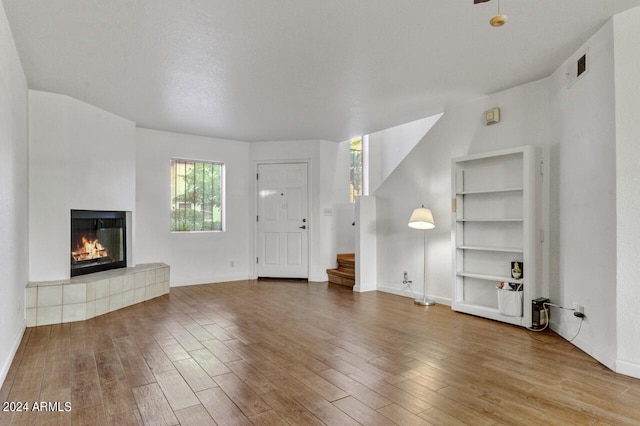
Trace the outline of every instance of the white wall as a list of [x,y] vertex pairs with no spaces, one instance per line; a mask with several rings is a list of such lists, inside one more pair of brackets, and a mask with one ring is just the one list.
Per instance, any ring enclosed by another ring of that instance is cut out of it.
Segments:
[[[429,296],[444,304],[449,300],[452,272],[450,230],[450,159],[457,156],[526,144],[537,145],[548,149],[549,162],[545,179],[549,187],[549,225],[546,233],[549,255],[546,272],[551,302],[570,307],[576,302],[584,306],[586,316],[579,333],[580,321],[569,312],[552,309],[551,327],[568,339],[575,337],[574,344],[610,368],[640,378],[640,292],[636,276],[639,267],[640,233],[636,214],[640,206],[640,170],[637,166],[640,105],[640,62],[637,52],[640,41],[640,8],[635,8],[607,23],[547,79],[521,86],[450,109],[392,174],[375,194],[378,200],[378,289],[399,293],[402,270],[408,270],[416,288],[421,288],[420,239],[405,226],[411,209],[422,203],[433,209],[437,229],[429,232]],[[588,71],[572,85],[567,84],[566,72],[586,50]],[[487,127],[481,125],[483,111],[494,106],[501,107],[502,123]]]
[[[423,242],[422,233],[407,226],[411,211],[422,204],[431,209],[434,216],[435,229],[427,231],[428,253],[427,275],[428,297],[445,304],[451,304],[452,262],[451,235],[451,178],[450,163],[452,158],[469,154],[525,145],[548,146],[551,140],[548,113],[548,81],[544,79],[447,109],[439,120],[375,193],[378,203],[378,290],[400,294],[403,271],[407,271],[417,294],[423,295]],[[502,122],[492,126],[483,125],[484,111],[496,106],[501,108]],[[413,296],[406,290],[402,295]]]
[[640,209],[640,168],[637,163],[640,156],[640,145],[638,138],[640,134],[640,57],[639,53],[640,39],[640,6],[614,18],[614,55],[616,111],[616,185],[617,253],[617,360],[616,371],[640,378],[640,298],[640,286],[638,276],[640,268],[640,223],[637,216]]
[[356,221],[355,208],[355,204],[347,201],[343,203],[337,203],[333,213],[336,217],[336,224],[337,242],[336,253],[355,253],[355,227],[354,222]]
[[[334,142],[316,141],[248,143],[135,128],[133,123],[71,98],[46,92],[30,91],[30,172],[29,195],[32,206],[29,213],[30,235],[30,281],[62,280],[69,278],[69,210],[75,209],[126,210],[133,213],[133,253],[136,263],[165,262],[172,268],[171,285],[183,285],[246,279],[254,276],[255,272],[251,259],[255,257],[253,244],[254,230],[253,222],[255,165],[261,161],[308,160],[310,165],[311,204],[310,209],[311,246],[309,278],[313,281],[326,281],[326,268],[334,267],[338,244],[337,231],[338,208],[348,197],[348,166],[348,154],[342,159],[340,145]],[[169,160],[174,157],[200,159],[224,162],[226,175],[226,232],[181,234],[169,232]],[[84,191],[93,188],[102,188],[97,194]],[[331,209],[332,215],[324,215],[324,209]]]
[[[573,56],[552,75],[550,88],[553,131],[558,143],[552,151],[552,187],[556,189],[553,193],[552,227],[549,232],[551,252],[551,273],[554,278],[550,294],[552,302],[571,307],[575,301],[584,306],[586,316],[579,335],[573,340],[576,345],[612,369],[616,358],[616,215],[616,143],[612,21],[601,29]],[[575,337],[580,325],[572,313],[553,309],[551,319],[552,328],[568,339]],[[577,56],[588,47],[587,66],[589,70],[569,88],[565,74],[569,67],[575,67]]]
[[[369,194],[373,194],[416,145],[441,117],[441,113],[374,133],[368,135],[368,182]],[[356,239],[356,228],[352,225],[356,218],[354,203],[348,203],[337,204],[337,215],[338,253],[353,253],[356,249],[355,243]],[[349,167],[349,160],[350,140],[340,143],[338,168],[342,170]]]
[[[29,90],[29,281],[47,281],[68,279],[70,275],[69,253],[70,247],[70,209],[134,211],[135,205],[135,123],[69,97],[51,93]],[[135,219],[133,227],[135,233]]]
[[353,291],[360,292],[375,291],[377,287],[377,232],[376,228],[377,222],[376,217],[377,213],[376,202],[376,198],[372,196],[362,196],[357,198],[355,207],[357,219],[355,229],[355,284]]
[[[355,204],[350,202],[349,195],[349,188],[350,178],[349,174],[350,160],[350,141],[346,141],[338,144],[337,150],[336,167],[336,172],[334,180],[334,184],[335,190],[333,214],[335,217],[335,231],[337,235],[336,248],[336,253],[355,253],[355,227],[353,223],[355,220]],[[334,258],[331,267],[338,266]]]
[[0,3],[0,158],[4,159],[0,172],[0,233],[4,237],[0,247],[0,344],[0,386],[2,385],[21,339],[25,326],[25,315],[24,290],[28,280],[28,223],[27,219],[28,203],[28,156],[28,123],[27,82],[22,68],[2,5]]
[[[248,279],[251,273],[250,256],[250,236],[253,231],[250,207],[250,168],[249,155],[250,143],[143,129],[136,129],[137,147],[137,181],[137,220],[135,253],[138,263],[163,262],[171,266],[171,285],[176,286]],[[170,233],[170,158],[182,158],[211,161],[225,162],[225,232],[181,233]]]
[[[304,161],[309,163],[310,204],[309,209],[310,250],[309,281],[327,281],[326,269],[334,267],[338,246],[338,220],[342,218],[343,204],[348,198],[348,151],[343,160],[340,144],[326,141],[259,142],[248,143],[142,129],[137,129],[137,199],[136,258],[138,262],[161,261],[171,265],[171,286],[247,279],[255,277],[255,266],[251,260],[255,258],[255,232],[256,186],[255,175],[259,162],[279,162]],[[169,161],[171,157],[190,158],[224,162],[226,173],[226,231],[219,233],[195,233],[185,234],[169,232]],[[325,209],[331,209],[331,215],[325,215]]]
[[[305,141],[263,142],[251,143],[251,157],[255,174],[256,167],[260,162],[295,161],[301,160],[309,162],[310,201],[309,234],[310,250],[309,281],[327,281],[326,269],[335,267],[337,251],[337,207],[348,200],[349,177],[348,162],[348,151],[344,160],[341,155],[345,153],[338,143],[318,140]],[[253,211],[255,211],[255,184],[253,184],[252,199]],[[332,215],[327,217],[324,213],[324,209],[332,209]],[[252,247],[255,252],[254,243],[252,239]]]
[[441,117],[442,113],[373,133],[369,135],[369,193],[373,194],[415,146],[425,135]]

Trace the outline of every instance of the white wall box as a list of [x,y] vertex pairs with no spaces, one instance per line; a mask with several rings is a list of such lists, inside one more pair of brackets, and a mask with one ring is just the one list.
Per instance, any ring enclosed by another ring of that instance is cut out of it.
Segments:
[[[540,150],[532,145],[452,159],[452,191],[454,198],[452,231],[454,268],[452,309],[458,311],[526,327],[531,327],[531,300],[542,296],[542,280],[541,201],[542,182]],[[499,308],[497,287],[502,282],[522,284],[522,309],[510,309],[508,313]],[[511,274],[511,264],[514,260],[523,263],[523,273],[521,279],[514,279]]]

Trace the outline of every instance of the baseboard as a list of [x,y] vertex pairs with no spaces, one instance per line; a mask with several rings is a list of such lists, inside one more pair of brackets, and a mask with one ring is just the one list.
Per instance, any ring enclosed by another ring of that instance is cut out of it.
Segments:
[[[407,290],[402,290],[396,287],[394,287],[378,284],[376,288],[379,292],[380,291],[397,295],[410,298],[414,298],[414,294]],[[416,293],[415,298],[417,298],[420,296]]]
[[375,288],[368,288],[364,290],[363,291],[362,286],[358,285],[354,285],[353,287],[353,291],[356,292],[363,292],[361,293],[367,292],[376,291],[379,289]]
[[308,278],[308,281],[311,282],[324,282],[328,281],[328,276],[325,271],[322,273],[314,274],[310,274]]
[[[585,328],[585,324],[578,321],[568,322],[558,322],[554,320],[552,315],[549,328],[568,341],[573,345],[612,371],[635,377],[640,377],[618,371],[618,365],[619,361],[615,359],[615,353],[611,352],[599,351],[598,348],[594,347],[593,342],[589,340],[590,334]],[[636,374],[640,374],[640,366],[636,366]],[[572,314],[569,318],[573,318]]]
[[[219,276],[208,278],[200,278],[185,280],[176,280],[172,278],[170,285],[170,287],[177,287],[197,285],[222,283],[225,282],[242,281],[256,279],[256,277],[252,277],[248,275],[228,275],[224,276]],[[328,276],[320,274],[308,277],[308,282],[326,282]]]
[[242,281],[251,279],[248,275],[237,275],[219,276],[207,278],[198,278],[186,280],[176,280],[172,278],[170,283],[170,287],[177,287],[197,285],[210,284],[226,282],[238,281]]
[[615,371],[618,373],[632,377],[640,379],[640,364],[631,363],[626,361],[616,360],[615,365],[616,366]]
[[0,371],[0,388],[2,387],[7,376],[10,368],[20,344],[23,336],[26,329],[26,320],[24,320],[15,338],[9,357],[3,362],[2,368]]
[[[394,287],[378,284],[377,290],[380,291],[393,294],[405,297],[414,299],[418,298],[419,299],[423,297],[422,293],[416,293],[415,295],[411,292],[407,290],[403,290],[396,287]],[[428,298],[434,301],[439,304],[450,306],[452,302],[450,298],[446,298],[434,296],[429,295]]]

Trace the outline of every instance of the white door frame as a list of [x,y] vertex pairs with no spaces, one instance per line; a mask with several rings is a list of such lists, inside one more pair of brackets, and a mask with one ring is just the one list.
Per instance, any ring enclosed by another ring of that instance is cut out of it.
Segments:
[[251,211],[253,212],[249,219],[253,230],[251,234],[251,258],[249,259],[251,279],[257,279],[257,264],[256,260],[259,251],[258,246],[259,241],[258,234],[258,223],[256,219],[258,215],[258,169],[260,165],[289,164],[298,164],[302,163],[307,165],[307,175],[308,221],[307,226],[309,230],[307,234],[307,257],[308,277],[311,277],[312,266],[311,259],[313,259],[313,246],[312,242],[314,233],[314,221],[313,206],[314,202],[311,190],[312,186],[312,159],[304,158],[302,159],[260,160],[254,160],[254,162],[251,191],[252,192],[251,201]]

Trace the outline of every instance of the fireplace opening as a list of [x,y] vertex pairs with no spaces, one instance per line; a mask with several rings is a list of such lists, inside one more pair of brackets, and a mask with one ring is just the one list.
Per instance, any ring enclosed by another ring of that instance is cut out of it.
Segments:
[[126,267],[126,212],[118,211],[105,211],[71,210],[71,246],[70,261],[72,277],[111,269]]

